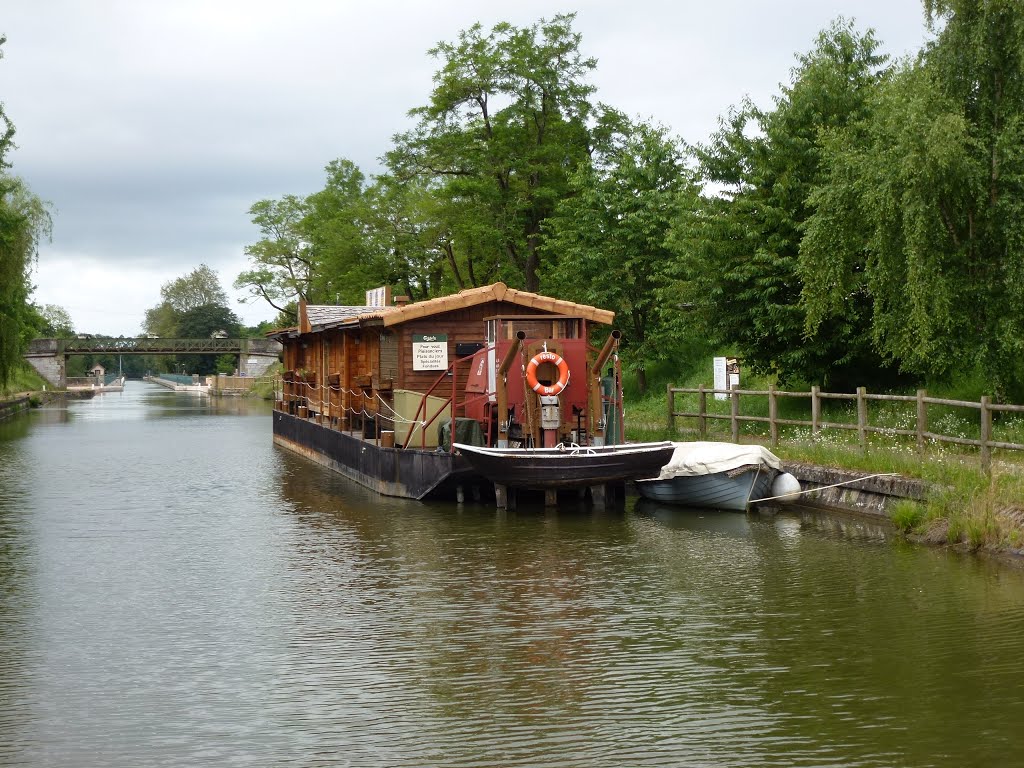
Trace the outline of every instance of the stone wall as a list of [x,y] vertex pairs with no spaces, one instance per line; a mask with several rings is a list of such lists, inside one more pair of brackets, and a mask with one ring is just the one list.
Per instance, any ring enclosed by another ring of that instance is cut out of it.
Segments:
[[11,399],[13,400],[0,401],[0,421],[15,415],[26,410],[30,407],[30,398],[27,396]]
[[897,500],[906,499],[924,502],[930,486],[925,481],[899,476],[870,477],[872,473],[845,470],[787,461],[784,468],[798,479],[803,490],[822,489],[812,493],[807,493],[800,497],[800,504],[888,518],[890,508]]
[[39,374],[54,387],[62,389],[66,386],[66,358],[62,355],[50,354],[36,355],[31,354],[26,356],[26,359]]

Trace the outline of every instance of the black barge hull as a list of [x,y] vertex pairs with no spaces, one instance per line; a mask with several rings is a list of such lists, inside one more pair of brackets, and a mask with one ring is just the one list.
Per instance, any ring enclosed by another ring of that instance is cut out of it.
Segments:
[[462,457],[445,451],[386,448],[360,436],[321,426],[313,421],[275,410],[273,414],[273,439],[275,444],[295,452],[360,484],[385,495],[421,500],[429,498],[455,496],[457,486],[483,482],[481,478]]

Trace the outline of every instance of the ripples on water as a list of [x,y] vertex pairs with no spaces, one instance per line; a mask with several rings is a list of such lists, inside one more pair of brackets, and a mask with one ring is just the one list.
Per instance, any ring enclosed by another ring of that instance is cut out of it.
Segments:
[[1019,571],[898,544],[865,523],[836,524],[793,514],[765,520],[732,514],[697,513],[638,503],[627,512],[597,514],[578,508],[501,514],[487,507],[422,504],[380,498],[271,445],[269,417],[260,406],[234,402],[220,407],[132,382],[126,394],[45,410],[0,429],[0,764],[29,766],[286,765],[361,766],[765,766],[1024,765],[1015,734],[1024,717],[1024,582]]

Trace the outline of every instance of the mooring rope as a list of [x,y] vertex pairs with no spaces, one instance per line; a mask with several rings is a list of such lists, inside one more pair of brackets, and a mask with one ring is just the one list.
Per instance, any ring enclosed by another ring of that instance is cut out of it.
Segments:
[[860,482],[878,477],[898,476],[899,473],[893,472],[887,473],[878,473],[833,484],[805,490],[765,498],[749,500],[750,504],[786,498],[791,498],[795,496],[802,495]]

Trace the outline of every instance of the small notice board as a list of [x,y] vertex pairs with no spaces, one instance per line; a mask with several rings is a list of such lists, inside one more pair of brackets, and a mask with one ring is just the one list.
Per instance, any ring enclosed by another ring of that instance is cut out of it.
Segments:
[[[719,390],[730,389],[734,387],[738,387],[740,383],[740,368],[738,358],[728,357],[715,357],[713,360],[714,382],[714,389]],[[716,392],[714,396],[716,400],[724,400],[729,398],[728,394]]]
[[413,371],[420,371],[444,370],[448,368],[448,341],[447,334],[426,334],[418,335],[414,334],[412,347],[413,359]]

